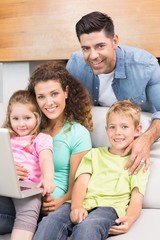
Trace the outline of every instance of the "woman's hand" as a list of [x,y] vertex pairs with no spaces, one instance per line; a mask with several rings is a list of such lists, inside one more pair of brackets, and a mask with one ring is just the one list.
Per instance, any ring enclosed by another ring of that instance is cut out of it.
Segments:
[[48,214],[50,212],[54,211],[60,206],[63,204],[61,200],[62,199],[56,199],[52,196],[49,194],[48,194],[44,196],[42,200],[42,207],[41,209],[43,213]]
[[28,170],[23,167],[23,166],[16,162],[15,165],[16,165],[16,169],[17,175],[19,180],[25,180],[28,176],[28,172],[29,174]]

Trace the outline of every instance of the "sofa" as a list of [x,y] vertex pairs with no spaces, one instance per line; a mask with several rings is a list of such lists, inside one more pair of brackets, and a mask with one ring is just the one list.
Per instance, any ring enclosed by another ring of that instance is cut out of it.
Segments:
[[[160,221],[159,223],[160,215],[160,140],[158,140],[152,145],[150,154],[151,166],[151,170],[149,180],[147,186],[146,192],[143,203],[143,207],[141,215],[138,220],[134,223],[128,233],[120,235],[110,237],[106,240],[156,240],[160,239]],[[93,146],[94,147],[104,146],[109,145],[108,139],[106,135],[105,128],[105,120],[107,111],[107,107],[93,107],[92,111],[93,117],[93,123],[94,129],[91,135]],[[151,114],[142,112],[141,122],[143,127],[143,132],[147,129],[150,123],[151,119]],[[8,235],[0,236],[0,240],[9,240],[11,235],[7,234]],[[1,108],[0,111],[2,114]]]

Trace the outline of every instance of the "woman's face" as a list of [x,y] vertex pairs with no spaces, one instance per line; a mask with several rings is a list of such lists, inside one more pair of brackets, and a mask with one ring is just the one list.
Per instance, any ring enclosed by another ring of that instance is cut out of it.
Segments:
[[62,115],[63,117],[66,101],[66,100],[68,96],[68,90],[64,91],[63,90],[60,83],[57,81],[53,80],[49,80],[44,82],[39,82],[35,87],[35,93],[37,101],[38,104],[41,110],[46,116],[49,119],[53,120],[61,117]]

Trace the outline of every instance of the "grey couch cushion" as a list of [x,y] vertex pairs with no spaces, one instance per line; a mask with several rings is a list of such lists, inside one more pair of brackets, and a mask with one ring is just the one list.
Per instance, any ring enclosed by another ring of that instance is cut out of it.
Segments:
[[160,216],[160,209],[143,209],[140,217],[132,226],[128,233],[111,237],[107,238],[107,240],[156,240],[160,239],[160,226],[159,222]]

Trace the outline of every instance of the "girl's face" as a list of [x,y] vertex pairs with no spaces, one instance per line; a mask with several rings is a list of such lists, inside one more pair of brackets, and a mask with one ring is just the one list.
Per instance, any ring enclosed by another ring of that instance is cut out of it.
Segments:
[[20,136],[25,136],[31,134],[31,133],[34,129],[36,127],[37,121],[36,117],[31,109],[33,108],[32,104],[28,104],[14,103],[12,107],[10,117],[11,126],[14,131],[15,132]]
[[68,96],[68,90],[64,91],[63,90],[60,83],[57,81],[51,80],[49,80],[45,82],[39,82],[35,87],[35,93],[37,101],[38,104],[42,112],[45,114],[47,118],[51,120],[55,120],[62,119],[64,115],[64,111],[66,103],[66,100]]
[[111,113],[108,120],[108,125],[106,128],[109,140],[111,144],[110,152],[114,154],[121,155],[126,147],[133,141],[135,137],[140,135],[141,129],[141,125],[138,125],[136,128],[135,126],[132,118],[123,114]]

